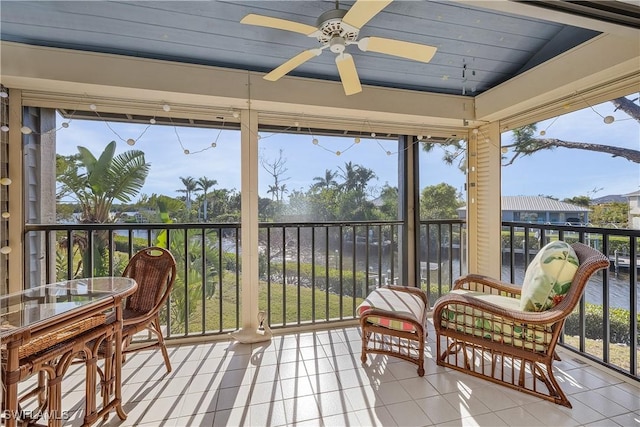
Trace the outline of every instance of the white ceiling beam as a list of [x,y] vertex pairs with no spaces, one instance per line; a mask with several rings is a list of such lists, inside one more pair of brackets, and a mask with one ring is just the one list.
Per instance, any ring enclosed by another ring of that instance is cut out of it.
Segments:
[[588,107],[578,95],[600,88],[601,93],[593,97],[591,102],[603,102],[617,96],[626,95],[638,89],[640,78],[640,38],[634,41],[608,34],[604,34],[596,37],[511,79],[504,83],[475,97],[476,120],[494,121],[516,116],[546,106],[546,113],[538,115],[536,121]]
[[473,98],[454,95],[437,94],[369,86],[357,95],[345,96],[340,83],[286,76],[276,82],[265,81],[260,73],[199,65],[63,49],[34,46],[10,42],[1,42],[1,79],[4,86],[28,90],[137,100],[244,109],[249,105],[253,110],[359,120],[395,122],[418,126],[436,125],[463,128],[464,120],[473,123]]

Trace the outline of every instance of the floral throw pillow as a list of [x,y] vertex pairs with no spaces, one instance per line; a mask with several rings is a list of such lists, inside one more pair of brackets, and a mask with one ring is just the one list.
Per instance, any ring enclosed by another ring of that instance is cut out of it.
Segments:
[[558,304],[564,297],[568,291],[578,267],[579,262],[574,250],[569,244],[563,241],[554,241],[543,247],[537,254],[527,268],[522,287],[520,310],[538,312],[547,310]]

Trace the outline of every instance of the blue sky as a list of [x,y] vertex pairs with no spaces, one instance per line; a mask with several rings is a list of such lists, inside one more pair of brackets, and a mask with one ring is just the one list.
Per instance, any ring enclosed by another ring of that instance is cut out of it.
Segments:
[[[85,146],[97,157],[112,139],[118,143],[117,153],[134,148],[144,151],[146,160],[151,164],[151,172],[141,193],[149,195],[154,193],[175,196],[182,194],[175,191],[183,187],[179,177],[205,177],[219,181],[215,188],[240,189],[240,143],[239,132],[152,125],[144,132],[147,125],[110,123],[76,120],[72,119],[68,128],[59,128],[56,135],[58,154],[76,154],[78,145]],[[545,151],[517,160],[513,165],[502,168],[502,195],[550,195],[561,199],[581,195],[596,197],[612,194],[626,194],[640,189],[640,165],[602,153],[560,148],[551,151]],[[314,177],[323,176],[326,169],[337,170],[349,161],[373,169],[378,178],[370,183],[380,189],[385,183],[395,186],[397,182],[397,142],[363,137],[359,144],[353,145],[353,138],[336,138],[317,136],[319,143],[314,146],[312,134],[296,135],[261,133],[260,156],[269,162],[277,160],[281,148],[286,162],[285,182],[289,190],[308,188]],[[640,149],[640,125],[622,112],[614,112],[612,104],[605,103],[576,112],[538,123],[538,131],[546,129],[546,137]],[[444,182],[462,191],[465,181],[464,174],[455,167],[442,163],[442,149],[437,149],[429,154],[421,152],[420,165],[420,188]],[[261,197],[268,197],[267,188],[274,181],[261,167],[259,175],[259,191]],[[601,116],[613,115],[617,120],[607,126]],[[502,145],[511,143],[510,134],[504,133]],[[124,142],[130,138],[137,140],[133,147]],[[184,154],[184,149],[189,150],[190,154]]]

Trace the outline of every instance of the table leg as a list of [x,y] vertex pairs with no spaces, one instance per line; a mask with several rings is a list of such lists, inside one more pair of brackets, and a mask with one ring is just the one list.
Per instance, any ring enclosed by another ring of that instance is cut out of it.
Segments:
[[122,406],[122,392],[121,387],[122,365],[122,337],[123,315],[121,304],[117,304],[115,312],[116,314],[116,328],[114,336],[115,346],[115,358],[114,362],[115,376],[114,374],[115,380],[114,390],[116,405],[116,412],[121,420],[126,420],[127,415]]
[[15,427],[17,423],[18,407],[18,393],[19,371],[19,364],[18,351],[22,340],[7,342],[7,360],[6,367],[3,373],[3,381],[5,386],[4,403],[2,415],[5,427]]

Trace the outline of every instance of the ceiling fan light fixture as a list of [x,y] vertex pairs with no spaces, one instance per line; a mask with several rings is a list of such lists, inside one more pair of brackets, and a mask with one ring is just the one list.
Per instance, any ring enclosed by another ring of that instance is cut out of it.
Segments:
[[329,45],[329,49],[334,53],[340,54],[343,53],[346,47],[345,40],[344,38],[339,36],[335,36],[330,40]]

